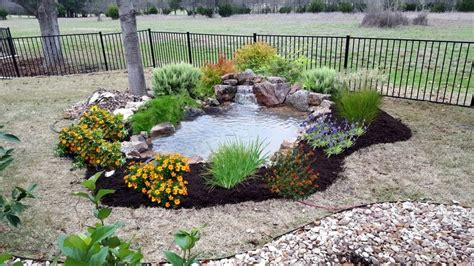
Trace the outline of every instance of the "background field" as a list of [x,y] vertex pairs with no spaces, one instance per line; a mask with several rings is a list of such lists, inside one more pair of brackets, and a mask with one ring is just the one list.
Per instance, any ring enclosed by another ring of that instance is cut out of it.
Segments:
[[[212,18],[200,17],[151,15],[147,16],[138,16],[138,29],[145,29],[150,28],[156,31],[168,31],[237,34],[250,34],[255,32],[261,34],[321,35],[342,36],[348,35],[366,37],[416,38],[427,39],[454,40],[474,40],[474,15],[470,13],[431,13],[428,17],[430,26],[405,26],[394,29],[365,28],[360,26],[363,17],[361,13],[349,14],[336,13],[300,14],[237,15],[227,18]],[[105,18],[99,23],[96,18],[59,18],[61,34],[95,32],[120,32],[120,26],[119,21]],[[39,35],[39,28],[36,18],[10,18],[5,21],[0,21],[0,27],[11,27],[13,37]],[[416,12],[407,12],[408,17],[414,17]]]

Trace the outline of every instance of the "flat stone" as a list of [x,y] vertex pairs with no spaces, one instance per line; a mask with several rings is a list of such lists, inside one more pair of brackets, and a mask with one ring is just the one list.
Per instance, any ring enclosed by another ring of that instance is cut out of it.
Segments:
[[150,130],[150,134],[151,138],[154,138],[162,136],[168,136],[174,134],[176,130],[175,129],[174,125],[168,122],[164,122],[166,123],[161,123],[157,125],[156,125]]
[[253,90],[258,104],[270,107],[282,104],[285,100],[289,92],[290,88],[288,83],[283,83],[273,84],[267,81],[266,82],[260,83],[254,85]]

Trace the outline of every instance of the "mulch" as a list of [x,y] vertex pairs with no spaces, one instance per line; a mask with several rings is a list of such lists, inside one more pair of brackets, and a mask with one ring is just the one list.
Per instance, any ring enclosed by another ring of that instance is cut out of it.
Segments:
[[[258,202],[280,197],[270,192],[263,178],[268,169],[264,168],[259,169],[258,173],[252,178],[243,183],[238,185],[232,189],[217,188],[211,189],[208,187],[204,177],[207,165],[203,163],[197,164],[191,165],[190,170],[192,170],[183,177],[189,182],[188,187],[188,195],[183,200],[179,208],[202,208],[228,204],[233,204],[248,201]],[[338,155],[326,157],[323,151],[319,149],[314,150],[314,161],[313,168],[319,173],[319,177],[316,183],[320,192],[326,189],[339,178],[339,174],[343,169],[343,163],[345,158],[358,150],[372,145],[384,143],[391,143],[408,140],[411,136],[411,130],[405,125],[385,112],[382,111],[378,117],[369,127],[366,133],[357,140],[355,145]],[[115,171],[115,174],[109,177],[100,178],[97,183],[97,189],[105,188],[117,190],[115,193],[104,197],[103,201],[104,205],[136,208],[141,206],[156,207],[158,206],[151,203],[146,195],[128,188],[123,180],[127,166],[123,166]],[[88,169],[86,176],[90,176],[95,173],[96,169]],[[302,144],[307,152],[312,148],[302,141]]]

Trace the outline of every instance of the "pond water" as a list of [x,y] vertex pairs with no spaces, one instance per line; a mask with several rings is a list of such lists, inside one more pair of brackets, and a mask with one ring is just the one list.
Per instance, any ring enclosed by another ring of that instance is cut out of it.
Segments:
[[183,121],[175,134],[166,137],[158,138],[153,140],[153,151],[166,153],[177,152],[189,157],[199,156],[207,160],[213,149],[216,150],[221,143],[238,138],[246,142],[254,140],[258,138],[266,144],[265,151],[271,154],[278,150],[284,140],[292,140],[296,138],[298,134],[299,125],[304,118],[303,114],[286,107],[276,108],[267,108],[256,105],[253,93],[248,93],[245,87],[237,92],[236,100],[227,111],[219,114],[207,115],[203,115],[192,121]]

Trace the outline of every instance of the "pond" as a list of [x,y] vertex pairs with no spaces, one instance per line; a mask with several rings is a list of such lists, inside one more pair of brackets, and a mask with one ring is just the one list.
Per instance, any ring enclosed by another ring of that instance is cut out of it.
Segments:
[[255,104],[253,93],[249,93],[245,91],[238,91],[235,101],[228,110],[222,113],[210,115],[203,115],[192,121],[184,121],[173,135],[156,139],[153,140],[153,150],[161,153],[177,152],[189,157],[199,156],[207,160],[213,149],[217,149],[220,144],[233,139],[238,138],[246,142],[254,140],[258,138],[266,144],[265,151],[271,154],[278,150],[284,140],[293,140],[298,136],[299,124],[305,119],[304,114],[295,111],[289,107],[271,108],[262,107]]

